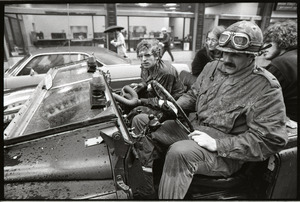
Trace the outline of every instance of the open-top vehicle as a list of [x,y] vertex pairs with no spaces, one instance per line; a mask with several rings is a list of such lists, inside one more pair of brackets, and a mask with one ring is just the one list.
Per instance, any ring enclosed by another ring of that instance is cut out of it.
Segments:
[[[105,106],[95,105],[98,98],[93,96],[90,92],[93,73],[86,71],[89,69],[86,62],[50,70],[44,80],[40,83],[13,120],[4,131],[4,196],[5,200],[19,199],[136,199],[135,193],[145,185],[145,181],[141,164],[135,149],[134,134],[128,120],[128,115],[122,107],[125,103],[118,103],[108,81],[109,76],[104,71],[105,97]],[[196,175],[185,199],[297,199],[297,129],[290,124],[287,128],[289,137],[289,142],[284,150],[274,155],[264,162],[252,162],[244,166],[239,172],[228,178],[215,178]],[[161,161],[156,161],[153,168],[154,182],[157,188],[161,171]],[[152,130],[153,122],[158,120],[152,117],[147,127]],[[166,92],[153,81],[154,88],[159,88],[159,92]],[[179,120],[183,123],[182,127],[186,126],[183,120]],[[164,96],[170,98],[169,94]]]

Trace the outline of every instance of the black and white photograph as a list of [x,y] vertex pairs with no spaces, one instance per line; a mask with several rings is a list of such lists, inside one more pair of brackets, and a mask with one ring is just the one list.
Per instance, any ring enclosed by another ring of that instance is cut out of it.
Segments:
[[2,41],[3,95],[2,188],[1,201],[93,200],[104,201],[110,200],[151,201],[191,200],[202,201],[220,200],[249,201],[294,201],[299,200],[297,142],[298,124],[298,90],[297,1],[271,2],[234,1],[230,2],[215,1],[181,2],[151,2],[146,3],[103,1],[8,1],[0,1],[2,8]]

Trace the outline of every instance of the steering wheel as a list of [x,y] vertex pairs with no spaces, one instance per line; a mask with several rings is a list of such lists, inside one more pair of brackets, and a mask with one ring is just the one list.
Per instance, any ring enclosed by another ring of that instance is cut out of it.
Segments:
[[[169,92],[159,83],[155,80],[152,80],[150,83],[153,90],[157,97],[161,98],[159,99],[167,100],[173,103],[176,108],[177,108],[178,112],[182,117],[185,122],[187,123],[189,131],[187,132],[193,132],[194,130],[193,126],[192,125],[187,116],[180,106],[177,104],[175,100]],[[179,119],[178,121],[180,122]],[[182,122],[181,124],[183,125]]]

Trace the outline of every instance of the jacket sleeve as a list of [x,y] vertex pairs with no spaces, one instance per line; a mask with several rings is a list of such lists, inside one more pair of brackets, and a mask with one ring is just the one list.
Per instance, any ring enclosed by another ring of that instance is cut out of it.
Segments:
[[286,144],[288,140],[285,123],[285,108],[282,95],[281,88],[270,88],[262,93],[260,97],[248,110],[246,114],[247,118],[246,118],[249,129],[243,133],[239,135],[221,139],[216,139],[218,155],[228,158],[237,159],[245,161],[263,161],[275,153],[279,152]]
[[118,37],[116,42],[115,43],[116,48],[118,46],[124,45],[125,43],[125,41],[123,35],[120,34]]
[[163,36],[162,43],[167,44],[168,44],[170,40],[170,36],[171,35],[167,34]]
[[176,83],[176,79],[174,75],[170,74],[165,74],[163,75],[159,78],[156,80],[170,93],[173,97],[172,93],[172,91],[174,84],[175,81]]
[[190,90],[189,90],[180,97],[178,99],[176,102],[184,111],[188,111],[191,112],[196,110],[196,108],[195,108],[198,95],[199,89],[201,85],[203,78],[202,76],[199,76],[194,84],[192,85]]

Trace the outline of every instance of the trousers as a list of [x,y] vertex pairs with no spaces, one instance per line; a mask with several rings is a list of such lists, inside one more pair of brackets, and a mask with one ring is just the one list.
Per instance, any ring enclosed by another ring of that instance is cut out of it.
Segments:
[[[218,156],[217,152],[211,152],[200,146],[194,141],[189,139],[186,131],[180,127],[176,121],[172,120],[168,120],[163,123],[163,125],[154,132],[151,133],[151,137],[154,143],[157,142],[166,146],[169,146],[165,159],[163,170],[158,189],[158,199],[183,199],[185,196],[191,183],[194,174],[200,174],[210,176],[219,176],[228,177],[237,171],[242,167],[242,163],[237,160],[222,157]],[[147,114],[140,114],[135,117],[134,118],[132,123],[135,128],[135,132],[141,131],[145,127],[149,120]],[[153,158],[152,154],[155,146],[150,147],[148,146],[142,151],[138,151],[140,156],[143,156],[148,162],[147,166],[152,166]],[[216,133],[212,136],[216,137]]]
[[171,52],[171,50],[170,46],[164,46],[162,52],[161,57],[163,57],[164,53],[167,51],[168,52],[170,56],[172,61],[174,61],[174,58]]

